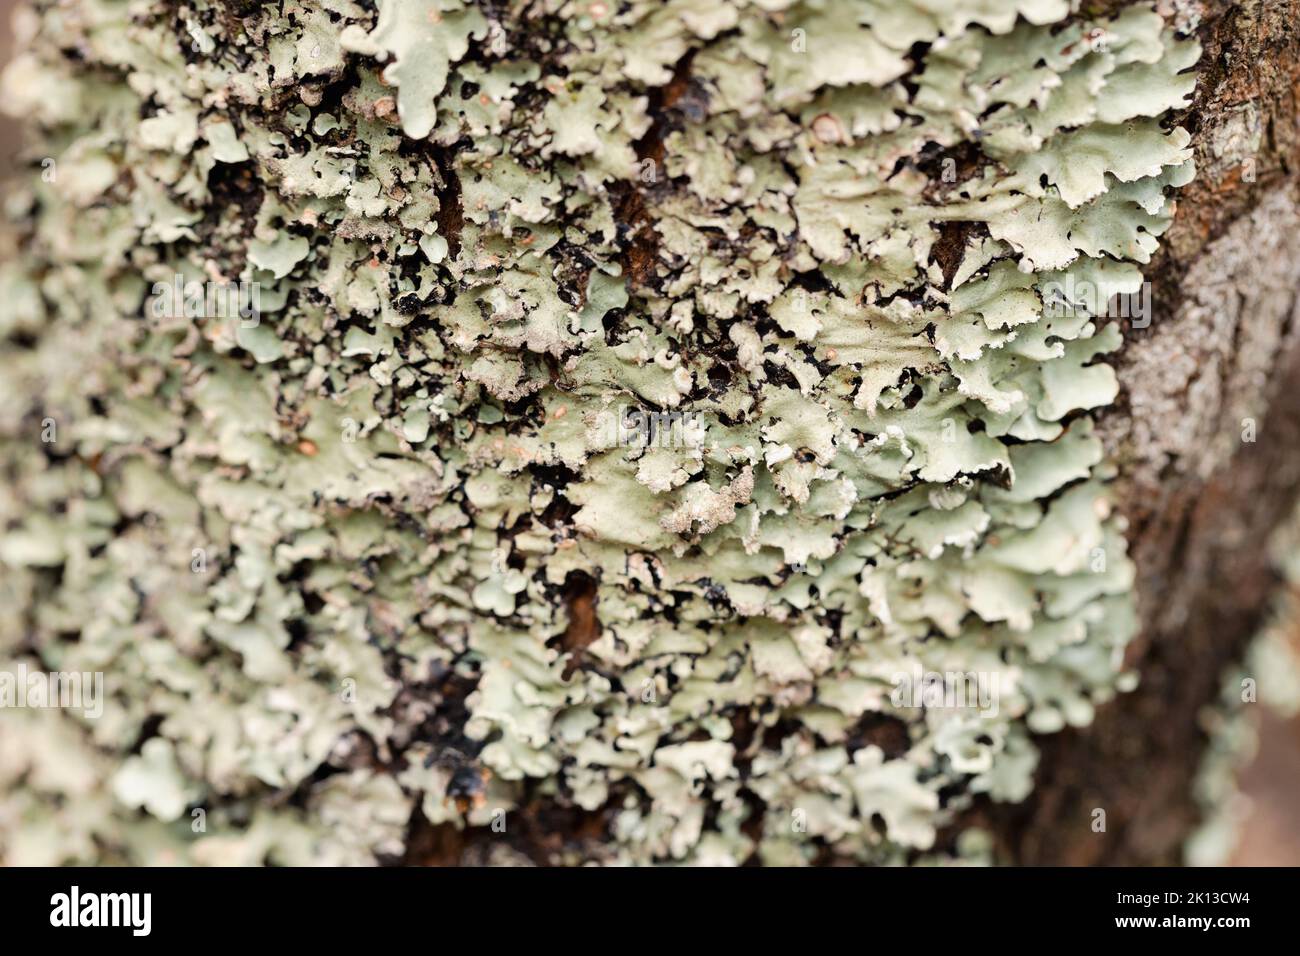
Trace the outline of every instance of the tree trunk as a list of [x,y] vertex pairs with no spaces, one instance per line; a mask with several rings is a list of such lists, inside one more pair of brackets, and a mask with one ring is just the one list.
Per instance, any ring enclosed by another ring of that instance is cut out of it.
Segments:
[[[1177,863],[1202,813],[1192,788],[1207,741],[1200,716],[1264,622],[1278,580],[1265,542],[1294,509],[1300,484],[1300,192],[1300,27],[1296,3],[961,2],[944,14],[885,4],[403,0],[119,5],[33,3],[2,86],[5,111],[24,117],[31,141],[0,226],[1,467],[0,674],[101,675],[104,692],[49,706],[10,700],[0,722],[0,859],[7,863],[572,864]],[[1113,315],[1141,279],[1149,283],[1150,315]]]

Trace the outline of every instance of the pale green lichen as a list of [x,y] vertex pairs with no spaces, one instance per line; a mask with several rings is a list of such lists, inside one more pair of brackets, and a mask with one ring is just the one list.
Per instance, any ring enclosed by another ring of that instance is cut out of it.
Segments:
[[[5,106],[32,119],[58,176],[25,184],[5,204],[25,254],[0,268],[7,375],[0,385],[4,588],[0,652],[60,668],[106,671],[109,699],[99,722],[43,711],[4,713],[0,847],[7,862],[354,863],[399,856],[414,807],[431,823],[485,828],[539,803],[599,813],[604,838],[570,843],[551,860],[807,863],[828,852],[869,864],[954,859],[935,839],[978,794],[1019,801],[1032,789],[1035,734],[1083,724],[1123,686],[1122,652],[1135,627],[1131,568],[1089,412],[1114,400],[1117,325],[1100,316],[1110,292],[1134,289],[1192,169],[1187,134],[1161,118],[1189,100],[1196,49],[1144,3],[1105,21],[1079,19],[1064,0],[461,3],[451,0],[169,6],[83,0],[35,4],[31,45],[4,74]],[[151,287],[184,280],[260,284],[257,322],[147,308]],[[994,674],[996,711],[895,701],[899,674]],[[988,860],[987,839],[973,831],[956,841],[956,859]],[[40,452],[40,421],[56,420],[59,438]]]

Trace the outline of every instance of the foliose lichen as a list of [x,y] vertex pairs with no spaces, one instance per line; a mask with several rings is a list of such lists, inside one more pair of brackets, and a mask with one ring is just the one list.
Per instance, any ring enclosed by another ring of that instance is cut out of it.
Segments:
[[[601,0],[222,3],[38,2],[19,19],[24,50],[3,75],[3,104],[34,128],[33,174],[7,196],[2,316],[0,657],[53,670],[104,672],[108,694],[99,720],[52,708],[7,711],[0,737],[0,852],[7,862],[361,863],[402,858],[412,818],[502,836],[540,804],[589,815],[596,825],[553,849],[546,862],[810,863],[830,856],[873,864],[989,857],[979,832],[936,842],[978,795],[1014,802],[1032,790],[1036,735],[1079,724],[1133,680],[1121,660],[1135,626],[1133,576],[1092,416],[1116,398],[1110,296],[1134,291],[1192,171],[1187,133],[1164,118],[1189,101],[1198,49],[1146,3],[1093,21],[1062,0]],[[957,674],[991,693],[956,707],[933,676]]]

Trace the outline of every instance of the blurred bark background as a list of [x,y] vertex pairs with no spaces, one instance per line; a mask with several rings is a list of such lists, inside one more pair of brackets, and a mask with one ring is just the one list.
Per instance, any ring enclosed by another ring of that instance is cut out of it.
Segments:
[[[6,178],[14,173],[16,156],[18,145],[18,131],[13,121],[8,116],[0,115],[0,179]],[[17,4],[14,0],[0,0],[0,65],[9,62],[12,50],[12,13]]]

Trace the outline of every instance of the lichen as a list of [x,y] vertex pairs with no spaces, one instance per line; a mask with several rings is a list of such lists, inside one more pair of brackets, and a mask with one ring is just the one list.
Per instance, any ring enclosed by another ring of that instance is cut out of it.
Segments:
[[[0,851],[7,862],[359,863],[402,858],[414,818],[511,842],[513,821],[544,805],[592,815],[596,823],[549,852],[545,862],[810,863],[831,856],[867,863],[988,859],[982,834],[939,837],[977,797],[1020,801],[1032,790],[1036,734],[1089,723],[1095,708],[1132,683],[1121,662],[1135,625],[1132,573],[1093,418],[1118,392],[1105,356],[1121,343],[1101,290],[1132,290],[1172,217],[1172,191],[1192,178],[1188,134],[1164,119],[1189,99],[1197,50],[1146,3],[1091,21],[1060,0],[485,2],[394,0],[272,4],[37,2],[20,23],[27,48],[3,75],[3,104],[33,127],[32,175],[8,195],[3,319],[0,657],[105,674],[108,698],[96,722],[65,711],[7,711],[0,740]],[[256,284],[257,309],[190,309],[167,291],[179,283]],[[930,696],[926,674],[985,676],[998,692],[985,708]],[[920,695],[899,694],[901,676],[917,674]]]

